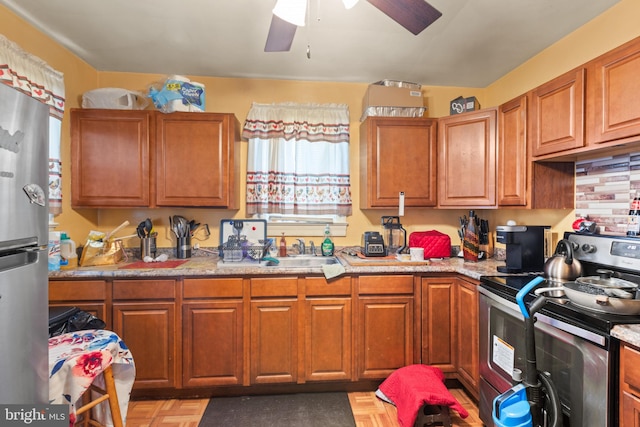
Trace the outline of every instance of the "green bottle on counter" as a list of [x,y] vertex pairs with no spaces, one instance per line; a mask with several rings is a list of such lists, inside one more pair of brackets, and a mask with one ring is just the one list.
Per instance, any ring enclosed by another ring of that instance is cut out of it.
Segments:
[[334,252],[334,245],[330,237],[330,228],[328,224],[327,224],[324,232],[325,238],[321,246],[322,255],[325,256],[333,256]]

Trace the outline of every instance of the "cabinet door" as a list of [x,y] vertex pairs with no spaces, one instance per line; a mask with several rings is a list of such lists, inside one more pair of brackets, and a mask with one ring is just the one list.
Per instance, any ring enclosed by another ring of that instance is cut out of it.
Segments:
[[628,392],[624,391],[621,394],[621,415],[620,413],[621,422],[620,427],[640,427],[640,398]]
[[444,372],[455,373],[457,369],[456,358],[457,344],[456,293],[455,278],[422,278],[422,363],[438,367]]
[[71,114],[71,202],[73,207],[148,207],[150,203],[150,137],[151,111],[138,111],[87,109],[72,109]]
[[123,303],[119,302],[113,304],[113,318],[114,330],[123,340],[129,348],[134,358],[136,369],[136,377],[133,389],[154,388],[176,388],[180,385],[176,382],[178,365],[176,344],[175,307],[174,302],[131,302]]
[[636,39],[589,62],[587,92],[587,109],[589,129],[588,136],[589,145],[640,135],[640,99],[637,95],[640,91],[640,40]]
[[404,204],[409,207],[432,207],[436,205],[436,128],[437,121],[433,119],[409,118],[381,118],[369,117],[360,126],[360,160],[361,198],[360,205],[362,209],[398,207],[400,191],[405,193]]
[[251,369],[251,384],[277,383],[293,383],[297,382],[298,362],[298,303],[294,298],[284,300],[259,300],[251,302],[251,347],[250,351]]
[[351,298],[314,298],[306,300],[305,313],[305,379],[311,381],[350,380],[352,375],[352,358],[351,343],[352,337],[351,332],[352,328],[351,313]]
[[527,96],[524,95],[500,106],[498,112],[498,164],[497,168],[498,186],[498,206],[527,206],[527,178],[531,172],[528,170],[527,139]]
[[358,306],[358,325],[357,348],[359,353],[357,357],[358,379],[383,379],[399,368],[413,363],[413,307],[414,301],[412,296],[360,296]]
[[490,207],[496,204],[496,109],[485,109],[474,112],[460,114],[439,119],[438,134],[438,205],[442,207]]
[[200,113],[174,113],[170,114],[158,114],[156,118],[156,205],[161,206],[191,206],[237,208],[237,185],[239,165],[236,157],[239,153],[235,146],[236,142],[237,124],[234,116],[230,114]]
[[234,301],[187,302],[183,304],[183,386],[188,387],[194,386],[242,385],[243,375],[243,304],[241,300]]
[[472,394],[478,399],[479,393],[479,350],[478,299],[477,284],[460,279],[458,281],[457,309],[458,323],[457,321],[458,369],[459,379]]
[[559,152],[584,146],[585,68],[579,68],[562,75],[540,86],[532,91],[531,112],[531,129],[532,153],[533,157]]

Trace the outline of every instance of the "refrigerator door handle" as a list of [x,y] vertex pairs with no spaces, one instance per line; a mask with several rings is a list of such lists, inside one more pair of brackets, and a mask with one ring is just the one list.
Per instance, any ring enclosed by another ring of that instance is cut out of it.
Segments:
[[48,245],[41,245],[37,246],[27,247],[21,248],[18,250],[21,252],[33,252],[48,251]]

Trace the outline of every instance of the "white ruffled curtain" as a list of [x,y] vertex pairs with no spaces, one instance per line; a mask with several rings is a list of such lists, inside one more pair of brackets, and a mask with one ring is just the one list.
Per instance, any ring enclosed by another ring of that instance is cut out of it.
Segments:
[[352,215],[349,166],[349,110],[345,104],[298,104],[294,103],[272,104],[253,103],[243,128],[243,137],[249,140],[246,184],[247,188],[246,201],[247,214],[270,213],[318,215],[323,214]]
[[49,106],[50,110],[49,131],[49,209],[51,214],[58,215],[62,210],[60,145],[61,137],[61,121],[64,113],[65,101],[65,91],[63,74],[53,69],[45,62],[39,58],[24,51],[15,43],[0,34],[0,82],[9,86]]

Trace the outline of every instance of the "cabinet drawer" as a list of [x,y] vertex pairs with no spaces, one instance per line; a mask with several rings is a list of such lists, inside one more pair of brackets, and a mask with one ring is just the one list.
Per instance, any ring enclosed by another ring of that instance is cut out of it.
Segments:
[[143,300],[166,299],[175,299],[175,280],[114,280],[113,285],[113,300]]
[[243,294],[242,289],[243,280],[240,278],[227,278],[223,279],[184,279],[184,286],[183,295],[185,299],[192,298],[228,297],[242,297]]
[[622,364],[624,367],[624,382],[635,389],[640,390],[640,351],[625,345],[621,354]]
[[287,277],[285,278],[257,278],[251,280],[251,297],[289,296],[297,296],[297,285],[298,281],[297,277]]
[[106,286],[106,282],[102,280],[84,280],[80,281],[49,281],[49,301],[88,301],[97,300],[102,301],[106,299],[107,295]]
[[351,295],[351,277],[343,277],[329,282],[323,277],[308,277],[305,281],[305,292],[306,296],[344,295]]
[[387,275],[385,276],[363,276],[359,277],[359,294],[413,294],[414,290],[413,283],[413,276],[401,275]]

